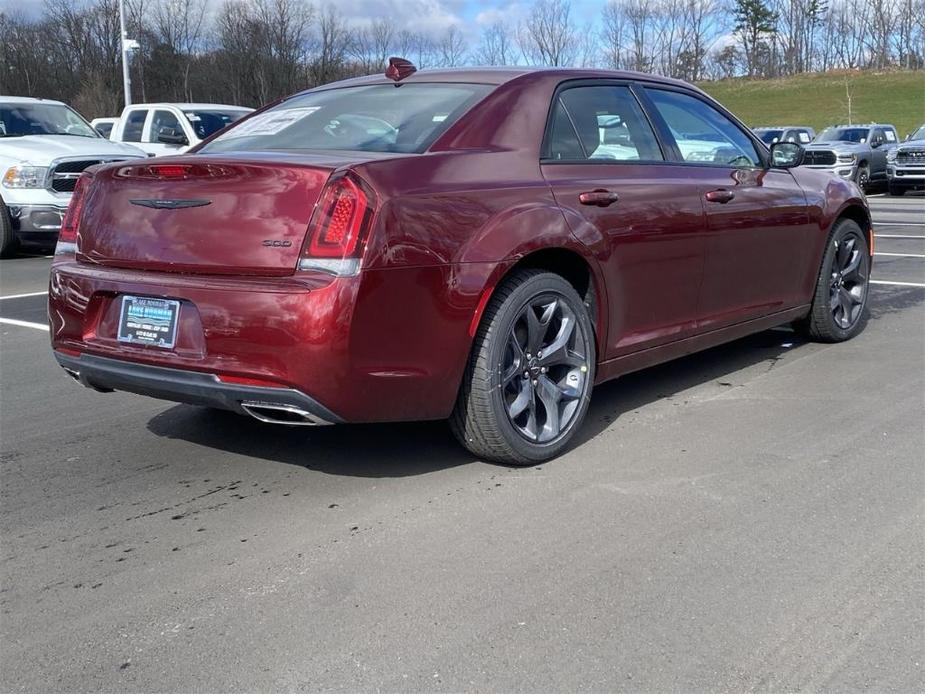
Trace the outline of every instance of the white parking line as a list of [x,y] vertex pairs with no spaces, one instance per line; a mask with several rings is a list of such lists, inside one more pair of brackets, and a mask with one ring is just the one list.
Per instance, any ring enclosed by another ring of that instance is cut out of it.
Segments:
[[878,220],[873,220],[873,225],[875,229],[879,227],[887,227],[925,226],[925,222],[909,222]]
[[877,239],[885,238],[894,239],[925,239],[925,235],[904,235],[882,234],[874,232]]
[[29,297],[46,295],[48,291],[39,291],[41,292],[24,293],[4,296],[0,296],[0,300],[24,298]]
[[897,281],[869,280],[870,284],[876,285],[895,286],[914,287],[921,288],[925,288],[925,283],[917,283]]
[[0,324],[7,324],[21,327],[25,327],[45,331],[49,331],[49,327],[44,324],[30,322],[7,318],[0,317]]
[[886,252],[875,252],[875,256],[881,256],[902,257],[921,258],[925,258],[925,254],[894,253]]

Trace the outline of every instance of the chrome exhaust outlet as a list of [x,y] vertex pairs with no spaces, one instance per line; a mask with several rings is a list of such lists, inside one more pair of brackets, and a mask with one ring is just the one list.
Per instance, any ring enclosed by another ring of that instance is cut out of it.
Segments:
[[75,370],[65,367],[63,367],[66,374],[79,383],[83,385],[81,381],[79,372]]
[[256,402],[241,402],[241,407],[247,414],[260,421],[265,423],[295,426],[313,426],[326,425],[330,423],[294,405]]

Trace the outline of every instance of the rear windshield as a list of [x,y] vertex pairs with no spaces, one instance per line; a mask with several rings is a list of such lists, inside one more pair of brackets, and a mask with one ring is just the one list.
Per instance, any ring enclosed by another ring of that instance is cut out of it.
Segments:
[[772,144],[776,142],[781,138],[783,131],[781,130],[764,130],[762,131],[757,131],[758,137],[766,144]]
[[229,129],[203,148],[201,152],[265,151],[270,150],[337,150],[379,152],[422,152],[470,107],[493,89],[493,85],[415,83],[417,84],[359,86],[313,92],[292,98]]

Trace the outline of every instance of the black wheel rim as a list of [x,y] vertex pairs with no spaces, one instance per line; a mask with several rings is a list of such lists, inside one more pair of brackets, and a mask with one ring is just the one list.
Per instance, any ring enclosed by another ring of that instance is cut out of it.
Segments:
[[860,318],[866,298],[868,279],[866,252],[864,245],[856,235],[852,234],[834,242],[835,248],[830,279],[830,307],[835,324],[842,329],[850,329]]
[[517,432],[529,442],[537,444],[548,444],[562,437],[574,423],[590,385],[588,338],[580,326],[572,309],[561,295],[546,293],[533,298],[521,309],[510,330],[500,368],[502,402],[507,418]]

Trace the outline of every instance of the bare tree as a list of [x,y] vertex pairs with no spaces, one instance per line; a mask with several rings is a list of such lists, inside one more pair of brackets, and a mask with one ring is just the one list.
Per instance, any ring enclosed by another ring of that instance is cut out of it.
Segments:
[[442,67],[457,67],[464,64],[466,57],[467,48],[465,40],[461,31],[455,25],[451,25],[444,33],[437,44],[438,56],[438,64]]
[[482,28],[481,40],[474,57],[475,62],[482,65],[506,66],[513,63],[515,59],[512,35],[506,26],[499,21]]
[[564,66],[574,63],[579,53],[579,33],[571,17],[571,6],[569,0],[536,0],[528,17],[519,28],[517,40],[525,59],[532,64],[555,66]]

